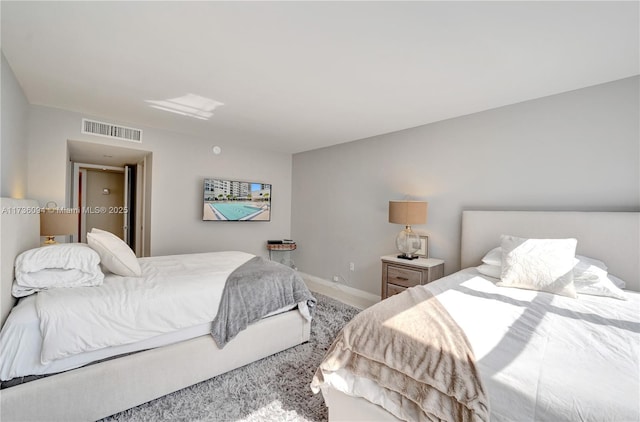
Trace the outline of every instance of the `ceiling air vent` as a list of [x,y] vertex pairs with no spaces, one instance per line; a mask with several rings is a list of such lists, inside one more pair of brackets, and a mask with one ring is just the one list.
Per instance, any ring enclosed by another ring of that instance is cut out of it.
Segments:
[[141,143],[142,130],[138,129],[115,125],[107,123],[86,119],[82,119],[82,133],[129,141]]

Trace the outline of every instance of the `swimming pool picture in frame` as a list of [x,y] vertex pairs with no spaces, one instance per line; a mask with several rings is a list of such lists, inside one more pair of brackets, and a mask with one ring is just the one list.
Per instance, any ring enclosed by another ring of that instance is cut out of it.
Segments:
[[203,193],[203,221],[271,221],[271,205],[272,197],[270,184],[255,182],[240,181],[218,178],[205,178]]

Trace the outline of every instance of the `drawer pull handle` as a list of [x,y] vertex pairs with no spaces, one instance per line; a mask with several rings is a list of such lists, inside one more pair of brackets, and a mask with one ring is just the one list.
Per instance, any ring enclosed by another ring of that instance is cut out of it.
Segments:
[[396,277],[398,280],[408,281],[409,279],[405,277],[398,277],[400,276]]

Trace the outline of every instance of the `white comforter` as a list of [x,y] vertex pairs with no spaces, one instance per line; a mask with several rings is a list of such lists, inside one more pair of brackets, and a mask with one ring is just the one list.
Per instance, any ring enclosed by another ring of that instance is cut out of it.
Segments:
[[[465,333],[472,346],[482,379],[489,396],[492,421],[602,421],[640,421],[640,294],[626,293],[629,300],[623,301],[611,298],[581,295],[576,299],[541,292],[499,287],[472,268],[451,275],[422,287],[432,291]],[[323,389],[329,386],[345,393],[365,397],[373,397],[385,407],[384,393],[371,383],[343,371],[329,379]]]
[[117,345],[132,343],[173,331],[211,321],[215,318],[225,282],[231,272],[255,255],[242,252],[224,252],[180,255],[146,258],[139,259],[143,277],[126,277],[107,275],[102,286],[67,289],[53,289],[41,292],[35,300],[43,340],[40,360],[45,363],[80,353]]

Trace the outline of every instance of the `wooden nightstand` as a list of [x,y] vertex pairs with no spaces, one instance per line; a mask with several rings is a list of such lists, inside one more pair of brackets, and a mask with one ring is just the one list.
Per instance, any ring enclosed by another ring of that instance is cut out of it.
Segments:
[[420,258],[412,260],[406,260],[398,258],[395,254],[381,257],[382,263],[382,281],[381,298],[382,300],[392,295],[402,292],[407,288],[419,285],[423,285],[443,277],[444,273],[444,261],[440,259],[428,258]]

